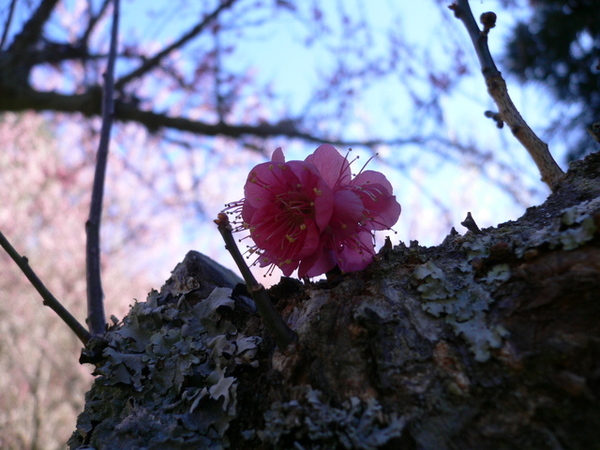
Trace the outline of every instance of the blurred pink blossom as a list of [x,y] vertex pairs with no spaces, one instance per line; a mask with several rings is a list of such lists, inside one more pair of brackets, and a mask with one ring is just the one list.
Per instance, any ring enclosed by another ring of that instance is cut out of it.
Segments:
[[258,263],[262,266],[277,265],[287,277],[297,268],[299,277],[314,277],[327,272],[337,265],[344,272],[363,270],[375,257],[373,231],[390,229],[398,219],[401,209],[392,192],[392,186],[383,174],[373,171],[362,171],[353,179],[350,170],[350,162],[331,145],[322,145],[304,161],[286,161],[280,147],[273,154],[272,161],[258,165],[250,172],[244,189],[245,197],[242,201],[231,204],[230,209],[237,209],[243,222],[240,229],[248,229],[256,245],[250,250],[259,253]]

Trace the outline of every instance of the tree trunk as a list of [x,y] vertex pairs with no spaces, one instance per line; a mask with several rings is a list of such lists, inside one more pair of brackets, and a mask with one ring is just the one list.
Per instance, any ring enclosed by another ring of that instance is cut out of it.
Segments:
[[342,275],[338,280],[305,284],[286,278],[268,292],[299,340],[296,346],[280,353],[266,333],[252,303],[234,276],[196,252],[189,253],[160,291],[150,293],[146,302],[136,303],[124,321],[85,349],[81,360],[94,363],[98,375],[69,444],[70,448],[157,448],[438,449],[600,449],[600,153],[574,164],[560,187],[542,206],[528,209],[520,220],[461,235],[453,230],[439,247],[424,248],[415,243],[382,249],[377,261],[361,272]]

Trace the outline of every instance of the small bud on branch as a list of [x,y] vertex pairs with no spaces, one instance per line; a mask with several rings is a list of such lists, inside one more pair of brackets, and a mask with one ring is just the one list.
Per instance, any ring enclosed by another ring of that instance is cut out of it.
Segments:
[[553,191],[557,189],[559,182],[564,178],[564,173],[549,152],[548,145],[541,140],[523,119],[509,96],[505,81],[496,67],[488,47],[487,41],[488,31],[496,24],[496,15],[490,12],[484,13],[481,18],[485,30],[480,30],[473,16],[468,0],[459,0],[449,6],[449,7],[465,26],[468,32],[480,62],[483,75],[487,84],[488,92],[498,107],[498,118],[494,118],[497,124],[504,122],[509,126],[513,134],[529,153],[537,166],[543,180]]
[[483,25],[483,29],[482,33],[486,35],[489,33],[490,29],[495,27],[496,25],[496,21],[497,17],[495,13],[493,12],[484,12],[480,17],[480,21]]

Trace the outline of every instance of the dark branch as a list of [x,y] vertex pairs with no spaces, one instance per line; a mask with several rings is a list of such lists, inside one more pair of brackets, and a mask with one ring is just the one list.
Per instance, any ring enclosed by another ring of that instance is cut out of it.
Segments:
[[[80,41],[87,46],[88,41],[90,36],[94,30],[95,27],[99,21],[105,13],[111,0],[104,0],[104,1],[98,13],[95,15],[93,15],[90,10],[90,18],[86,29]],[[90,7],[91,10],[91,4]]]
[[450,9],[454,11],[456,17],[462,21],[466,28],[472,41],[481,65],[481,69],[490,95],[498,107],[499,111],[496,120],[497,124],[504,122],[509,126],[513,134],[529,153],[537,166],[542,179],[552,190],[556,190],[559,183],[564,177],[564,173],[549,152],[548,145],[541,140],[523,119],[509,96],[505,81],[496,67],[488,47],[487,40],[489,31],[495,23],[495,13],[484,13],[482,20],[484,24],[484,32],[480,30],[473,16],[468,0],[460,0],[450,5]]
[[461,225],[468,229],[470,231],[476,234],[482,234],[482,232],[476,223],[471,214],[471,212],[468,212],[466,217],[464,221],[461,222]]
[[87,294],[88,306],[88,316],[87,320],[91,333],[97,335],[105,332],[105,323],[101,277],[100,250],[100,230],[105,176],[107,163],[111,129],[114,117],[114,70],[116,55],[119,15],[119,0],[113,0],[113,21],[112,25],[110,49],[106,72],[104,75],[105,83],[103,95],[102,114],[102,124],[95,171],[90,212],[86,227],[87,238],[86,249]]
[[0,52],[4,46],[9,30],[12,20],[16,3],[16,0],[12,0],[9,8],[9,12],[7,18],[2,36],[0,40]]
[[219,212],[218,217],[215,221],[224,240],[227,250],[229,251],[245,281],[248,289],[267,328],[272,335],[279,349],[283,351],[297,339],[296,333],[289,328],[280,315],[274,307],[265,288],[257,281],[248,267],[243,256],[240,252],[232,235],[232,229],[226,214]]
[[[373,147],[380,145],[396,145],[424,143],[424,138],[411,136],[404,138],[386,140],[382,139],[362,140],[336,140],[326,136],[320,136],[305,132],[298,127],[296,120],[283,120],[276,123],[263,123],[256,125],[232,125],[225,123],[208,123],[181,117],[174,117],[166,114],[142,110],[132,103],[124,102],[117,99],[115,103],[114,119],[123,122],[136,122],[147,128],[151,133],[163,129],[169,129],[207,136],[224,136],[234,138],[245,136],[254,136],[260,138],[269,138],[280,136],[317,143],[327,143],[341,147],[352,147],[356,146]],[[0,95],[0,111],[20,111],[27,110],[72,113],[80,113],[89,117],[101,115],[101,90],[99,86],[91,86],[86,93],[78,94],[63,94],[55,92],[46,92],[29,89],[17,92],[12,95]]]
[[115,88],[118,90],[131,81],[140,77],[158,65],[168,55],[175,50],[180,48],[203,31],[209,25],[217,18],[222,11],[232,6],[236,0],[228,0],[224,2],[211,13],[205,16],[203,20],[189,31],[182,36],[177,40],[162,50],[152,57],[146,60],[141,66],[119,79],[115,84]]
[[91,335],[69,312],[53,295],[45,286],[29,265],[27,258],[19,254],[0,231],[0,244],[22,271],[27,278],[43,299],[43,304],[51,308],[72,330],[84,345],[89,341]]
[[475,49],[480,63],[482,72],[486,78],[490,76],[500,75],[489,50],[487,42],[488,33],[483,33],[479,28],[469,6],[468,0],[458,0],[457,3],[450,5],[450,9],[454,11],[455,16],[461,20],[465,26]]
[[14,39],[8,50],[10,52],[14,55],[18,55],[26,50],[28,46],[37,43],[40,39],[44,25],[48,20],[54,8],[58,2],[58,0],[42,0],[36,11],[32,14],[31,18],[27,21],[22,30]]

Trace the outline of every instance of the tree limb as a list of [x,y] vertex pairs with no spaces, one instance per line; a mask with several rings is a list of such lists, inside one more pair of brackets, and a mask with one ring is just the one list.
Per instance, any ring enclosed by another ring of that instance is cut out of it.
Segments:
[[89,218],[86,224],[87,239],[86,244],[86,265],[87,283],[88,325],[93,335],[103,334],[105,330],[105,323],[101,277],[100,250],[100,230],[104,185],[111,130],[114,117],[114,71],[118,32],[119,10],[119,0],[113,0],[113,20],[109,55],[106,72],[104,76],[105,80],[102,108],[102,124],[94,178]]
[[84,345],[90,340],[91,334],[77,320],[53,295],[45,286],[30,266],[26,257],[20,255],[0,231],[0,244],[22,271],[27,278],[43,299],[43,304],[51,308],[72,330]]
[[[89,20],[88,25],[80,41],[86,45],[86,47],[90,36],[98,22],[102,17],[105,13],[107,8],[111,1],[112,0],[104,0],[104,1],[100,8],[99,12],[95,15],[90,11],[90,16]],[[90,10],[91,10],[92,5],[90,5]]]
[[0,42],[0,52],[4,46],[7,37],[14,12],[15,6],[16,4],[16,0],[12,0],[9,8],[9,12],[7,18]]
[[488,47],[487,40],[488,32],[494,25],[491,13],[486,13],[481,17],[484,21],[484,31],[480,30],[473,16],[468,0],[458,0],[449,7],[466,27],[480,62],[482,72],[490,95],[498,107],[500,119],[508,124],[513,134],[529,153],[537,166],[543,181],[554,191],[565,174],[555,161],[549,151],[548,145],[539,138],[522,117],[509,96],[505,81],[496,67]]
[[22,30],[14,39],[8,50],[10,52],[14,55],[18,55],[20,52],[24,52],[28,46],[38,42],[45,24],[49,18],[54,8],[58,2],[58,0],[42,0],[40,4],[29,20],[27,21]]
[[198,24],[174,42],[162,50],[152,57],[148,59],[139,67],[128,74],[120,78],[115,84],[115,88],[118,90],[131,81],[143,75],[158,65],[162,60],[165,57],[173,51],[181,47],[200,33],[217,18],[220,13],[225,9],[231,7],[236,0],[227,0],[222,3],[211,13],[205,16],[203,21]]

